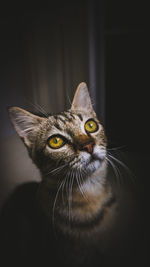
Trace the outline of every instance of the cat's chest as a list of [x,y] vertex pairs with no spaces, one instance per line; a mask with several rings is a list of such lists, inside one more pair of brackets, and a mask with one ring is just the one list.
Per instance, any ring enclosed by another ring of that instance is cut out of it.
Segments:
[[99,195],[84,199],[82,195],[72,196],[72,202],[70,203],[68,199],[62,201],[61,197],[57,199],[55,195],[50,194],[46,187],[42,187],[39,191],[38,198],[40,208],[51,226],[55,230],[66,236],[76,239],[89,239],[93,238],[94,242],[98,239],[102,239],[103,236],[106,235],[106,232],[110,232],[114,224],[116,218],[117,206],[118,205],[117,201],[113,195],[109,193],[104,192]]
[[[129,230],[123,218],[119,221],[121,217],[118,213],[117,220],[114,212],[118,212],[118,204],[110,205],[102,221],[100,217],[95,223],[72,225],[68,222],[66,230],[62,220],[60,218],[59,222],[62,228],[57,228],[57,224],[50,223],[49,219],[45,213],[40,207],[36,199],[25,190],[25,194],[26,198],[23,197],[23,191],[20,192],[19,197],[15,198],[15,203],[11,209],[11,213],[7,212],[4,221],[4,239],[3,246],[5,251],[11,255],[10,262],[14,257],[18,262],[20,258],[24,258],[26,266],[30,263],[34,263],[29,266],[49,266],[50,262],[54,262],[53,266],[87,266],[96,266],[95,262],[101,263],[104,255],[106,255],[114,245],[117,246],[113,253],[114,254],[118,251],[117,238],[118,239],[117,235],[120,224],[124,225],[124,229]],[[121,242],[118,241],[118,244],[124,244],[124,234],[121,233]],[[115,218],[114,224],[110,219],[112,211],[112,217]],[[21,202],[20,195],[23,199]],[[117,199],[115,203],[119,203]],[[6,217],[8,213],[10,217]],[[110,215],[107,218],[106,214]],[[6,241],[8,237],[9,242]],[[123,216],[127,218],[129,216]],[[106,227],[107,223],[109,227]]]

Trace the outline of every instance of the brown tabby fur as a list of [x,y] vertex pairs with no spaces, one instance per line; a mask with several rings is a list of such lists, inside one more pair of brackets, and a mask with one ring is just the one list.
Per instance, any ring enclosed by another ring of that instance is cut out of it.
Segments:
[[[49,174],[50,170],[59,164],[60,158],[64,164],[68,163],[69,165],[65,167],[70,169],[72,167],[69,162],[73,154],[72,163],[76,160],[80,162],[80,145],[93,143],[93,145],[104,151],[106,150],[106,138],[103,127],[98,120],[91,104],[86,84],[81,83],[77,89],[76,94],[73,101],[72,108],[67,112],[46,118],[41,118],[16,107],[12,107],[9,111],[11,120],[15,128],[19,135],[23,140],[27,148],[32,159],[40,170],[43,180],[39,188],[38,197],[42,207],[51,221],[52,217],[52,213],[54,212],[55,228],[59,227],[63,231],[67,232],[68,220],[77,224],[77,226],[72,229],[68,228],[70,235],[72,231],[79,236],[83,234],[84,230],[80,231],[80,222],[88,223],[95,219],[102,211],[105,215],[101,222],[98,226],[90,228],[90,232],[97,231],[104,228],[103,220],[106,228],[106,217],[111,225],[112,215],[110,211],[111,207],[107,207],[107,203],[112,199],[112,195],[110,187],[107,180],[105,178],[107,167],[107,163],[105,157],[103,160],[100,167],[93,171],[92,171],[90,175],[87,174],[82,176],[83,181],[82,190],[84,191],[85,197],[82,194],[76,181],[73,181],[71,204],[69,202],[67,193],[63,195],[63,204],[61,193],[57,198],[55,210],[53,212],[53,207],[58,188],[59,182],[58,177],[64,175],[63,171],[51,178]],[[49,149],[47,143],[48,137],[54,134],[61,134],[68,138],[71,143],[66,144],[63,148],[55,150]],[[93,118],[98,123],[99,127],[98,132],[91,134],[87,134],[83,128],[85,123],[89,118]],[[68,214],[68,205],[71,205],[71,215]],[[85,107],[83,104],[81,99],[84,94]],[[60,224],[61,216],[65,222],[64,224]],[[49,198],[49,194],[51,191],[51,198]]]
[[[117,239],[115,229],[118,216],[118,205],[117,196],[110,182],[110,175],[108,171],[108,161],[106,148],[107,146],[107,140],[103,127],[97,118],[92,106],[88,90],[85,83],[81,83],[77,89],[70,110],[58,114],[45,117],[40,117],[17,107],[11,107],[9,110],[10,119],[15,129],[27,148],[27,149],[32,160],[40,170],[42,181],[38,186],[36,193],[36,202],[48,222],[48,227],[52,233],[56,233],[56,240],[52,238],[50,244],[45,246],[45,251],[51,250],[51,255],[56,254],[57,263],[66,266],[95,266],[102,261],[102,254],[106,248],[113,247],[114,237]],[[49,147],[48,142],[49,138],[54,135],[62,135],[67,141],[64,146],[58,149],[53,149]],[[88,119],[92,119],[97,123],[98,127],[97,131],[90,133],[85,131],[85,124]]]

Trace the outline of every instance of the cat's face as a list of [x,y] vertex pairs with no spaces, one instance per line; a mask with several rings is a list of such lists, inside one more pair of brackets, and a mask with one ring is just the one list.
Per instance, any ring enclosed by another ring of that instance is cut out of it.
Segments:
[[58,177],[66,175],[74,176],[77,174],[83,177],[90,175],[100,168],[105,160],[106,152],[106,139],[103,127],[98,120],[92,106],[88,91],[86,85],[83,83],[78,87],[70,110],[56,115],[43,118],[36,116],[19,108],[15,107],[10,108],[10,116],[13,124],[20,137],[22,138],[28,149],[31,157],[40,170],[44,177]]

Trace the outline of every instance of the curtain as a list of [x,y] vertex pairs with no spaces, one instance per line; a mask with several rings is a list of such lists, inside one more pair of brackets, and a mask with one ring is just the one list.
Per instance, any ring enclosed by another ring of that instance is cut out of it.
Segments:
[[30,15],[26,15],[23,22],[24,28],[22,39],[24,50],[25,72],[25,81],[27,105],[28,107],[36,112],[40,109],[47,112],[58,112],[70,107],[74,92],[78,84],[83,81],[89,83],[88,52],[88,28],[87,5],[78,2],[71,3],[67,6],[61,6],[57,7],[53,4],[53,8],[42,12],[35,12]]

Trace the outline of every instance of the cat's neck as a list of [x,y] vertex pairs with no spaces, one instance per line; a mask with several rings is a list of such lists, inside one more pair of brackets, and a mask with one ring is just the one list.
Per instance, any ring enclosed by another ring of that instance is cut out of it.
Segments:
[[58,186],[56,188],[55,182],[51,182],[52,179],[48,180],[43,177],[43,181],[39,188],[38,197],[40,201],[42,208],[50,220],[55,220],[55,223],[59,225],[59,221],[62,228],[65,228],[68,222],[72,224],[72,225],[89,224],[94,220],[96,220],[101,217],[104,212],[105,207],[112,201],[113,197],[112,193],[111,188],[107,180],[107,164],[105,161],[102,166],[99,170],[88,177],[81,183],[83,184],[77,183],[78,186],[74,187],[71,192],[71,184],[68,184],[68,188],[64,188],[64,193],[62,188]]

